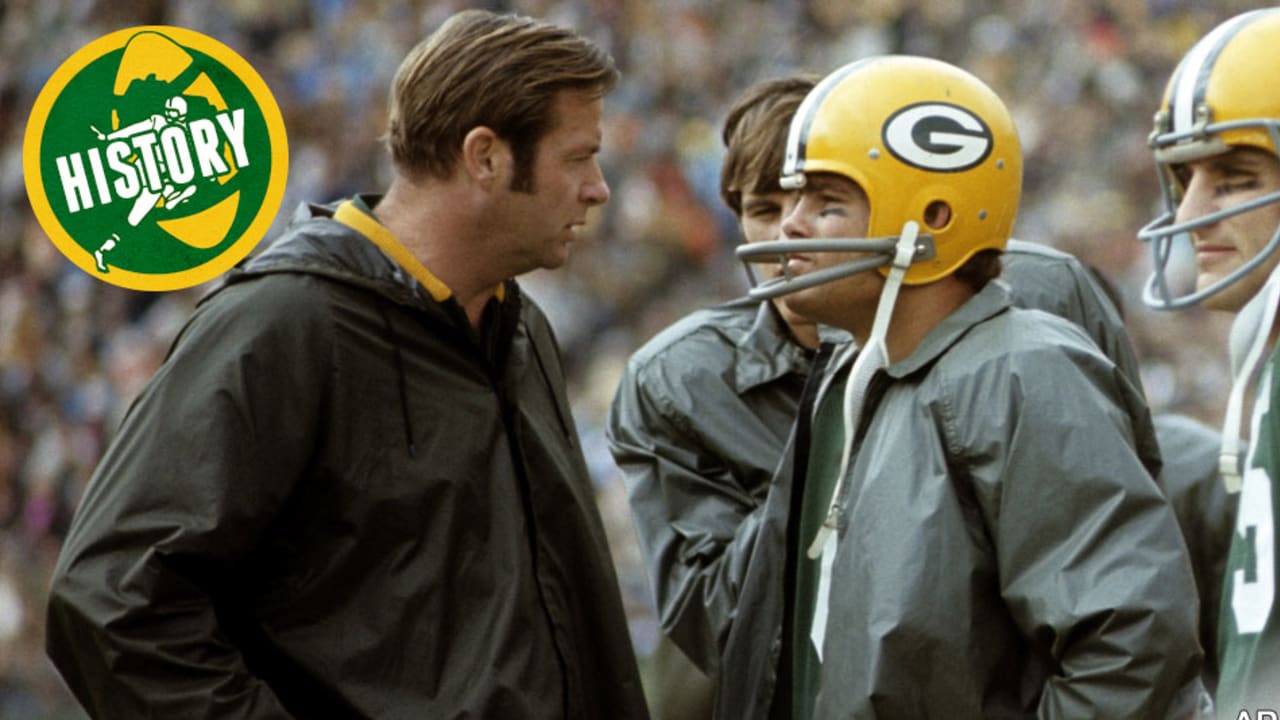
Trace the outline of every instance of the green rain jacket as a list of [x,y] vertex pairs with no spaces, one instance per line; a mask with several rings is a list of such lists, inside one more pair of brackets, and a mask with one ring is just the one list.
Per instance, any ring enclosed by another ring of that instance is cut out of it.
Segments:
[[368,239],[330,217],[334,208],[303,206],[286,236],[240,270],[198,307],[155,377],[135,402],[88,486],[56,567],[48,615],[48,653],[80,701],[95,718],[645,718],[647,713],[614,571],[565,392],[560,355],[545,316],[509,280],[503,301],[490,304],[485,340],[473,331],[455,300],[439,302]]

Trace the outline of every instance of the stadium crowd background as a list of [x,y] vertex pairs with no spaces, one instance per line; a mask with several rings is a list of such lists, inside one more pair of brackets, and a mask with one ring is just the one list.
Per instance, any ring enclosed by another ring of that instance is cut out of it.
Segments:
[[969,69],[997,89],[1016,117],[1027,160],[1017,236],[1072,251],[1099,269],[1121,292],[1153,410],[1185,412],[1217,426],[1226,395],[1225,318],[1200,312],[1165,314],[1144,309],[1138,298],[1151,263],[1134,232],[1154,215],[1159,192],[1145,141],[1163,84],[1176,61],[1195,39],[1221,20],[1254,5],[1236,0],[857,0],[513,0],[509,2],[296,0],[207,2],[200,0],[3,0],[0,4],[0,692],[0,717],[10,720],[82,717],[43,655],[43,609],[47,580],[70,515],[97,460],[130,401],[160,363],[171,340],[206,287],[165,294],[130,292],[96,281],[64,259],[36,222],[27,201],[22,172],[23,131],[35,97],[54,69],[81,46],[109,31],[147,23],[183,26],[211,35],[243,55],[268,82],[285,117],[291,153],[288,188],[273,234],[300,200],[328,200],[385,187],[389,168],[377,138],[384,127],[386,88],[403,53],[456,9],[472,5],[521,12],[573,26],[609,48],[624,73],[620,88],[608,98],[603,166],[614,197],[593,219],[566,269],[527,276],[524,284],[550,314],[571,371],[571,398],[612,540],[639,654],[645,657],[657,632],[621,485],[603,439],[603,422],[622,365],[629,353],[664,325],[696,307],[741,295],[746,275],[731,254],[737,237],[734,220],[718,199],[721,115],[738,92],[758,79],[801,68],[823,73],[870,53],[900,52],[935,56]]

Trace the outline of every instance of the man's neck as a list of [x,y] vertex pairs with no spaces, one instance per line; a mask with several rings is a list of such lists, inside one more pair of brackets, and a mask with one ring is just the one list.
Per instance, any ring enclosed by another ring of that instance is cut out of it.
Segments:
[[[930,331],[976,294],[969,285],[953,277],[949,276],[926,285],[910,286],[905,285],[900,288],[885,340],[886,351],[891,364],[904,359],[913,353]],[[870,338],[872,313],[865,325],[851,330],[858,342],[864,343]]]
[[384,197],[373,210],[379,221],[434,275],[450,289],[474,328],[479,328],[484,308],[504,279],[493,272],[488,259],[493,255],[485,245],[487,237],[476,229],[483,226],[474,216],[466,189],[448,181],[416,181],[398,175]]

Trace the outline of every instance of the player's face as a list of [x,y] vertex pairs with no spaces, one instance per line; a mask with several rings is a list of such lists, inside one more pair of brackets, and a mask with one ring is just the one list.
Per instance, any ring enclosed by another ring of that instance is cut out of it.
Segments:
[[516,261],[530,269],[559,267],[567,261],[571,244],[575,239],[576,229],[586,223],[588,209],[608,201],[610,193],[597,159],[602,140],[602,99],[583,92],[562,91],[555,100],[556,126],[539,141],[532,171],[532,192],[511,191],[510,198],[516,206]]
[[[839,175],[816,173],[807,175],[805,185],[786,206],[782,227],[783,235],[789,239],[846,238],[864,238],[867,232],[870,210],[867,196],[856,183]],[[878,272],[868,271],[790,294],[786,297],[789,308],[804,317],[857,333],[864,324],[860,319],[873,317],[884,279]],[[866,257],[864,253],[848,252],[793,253],[787,256],[787,270],[794,275],[801,275]]]
[[[740,218],[740,227],[745,243],[753,243],[781,239],[781,225],[784,204],[795,194],[787,191],[778,190],[769,192],[743,191],[741,199],[742,212]],[[787,297],[783,296],[773,301],[784,321],[795,332],[800,332],[803,327],[811,327],[814,323],[791,310],[787,304]],[[781,274],[781,265],[774,263],[754,265],[763,280],[771,279]]]
[[[743,236],[747,243],[753,243],[781,239],[782,206],[791,193],[780,190],[771,192],[761,192],[743,191],[741,196],[742,210],[740,225]],[[773,277],[780,268],[762,265],[763,270]]]
[[[1280,162],[1275,155],[1258,149],[1238,147],[1223,154],[1177,166],[1176,172],[1183,189],[1183,196],[1177,212],[1176,222],[1184,222],[1218,211],[1231,208],[1268,193],[1280,190]],[[1194,230],[1192,234],[1197,266],[1196,289],[1202,289],[1221,279],[1257,254],[1269,241],[1280,225],[1280,204],[1270,204]],[[1280,258],[1277,254],[1222,291],[1205,299],[1203,305],[1211,309],[1235,312],[1242,308],[1261,288]]]

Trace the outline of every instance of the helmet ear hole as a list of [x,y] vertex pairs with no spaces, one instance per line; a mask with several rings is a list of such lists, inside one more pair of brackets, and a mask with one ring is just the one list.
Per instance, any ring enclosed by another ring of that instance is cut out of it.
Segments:
[[950,224],[952,217],[952,212],[949,203],[943,200],[933,200],[926,208],[924,212],[924,223],[930,230],[939,231],[944,229]]

